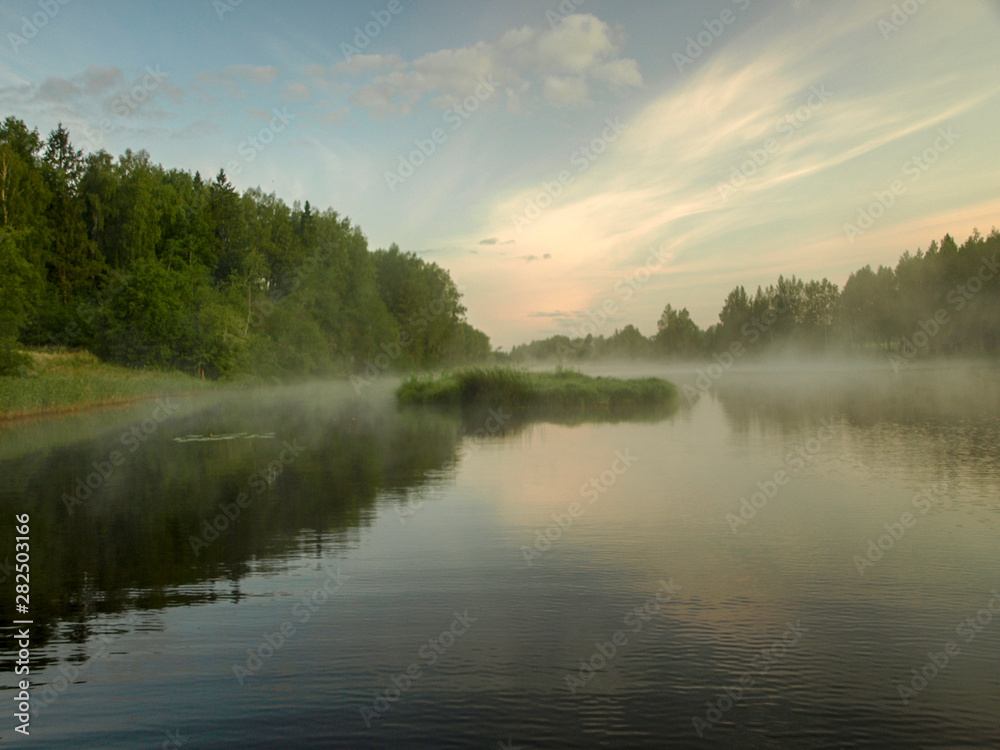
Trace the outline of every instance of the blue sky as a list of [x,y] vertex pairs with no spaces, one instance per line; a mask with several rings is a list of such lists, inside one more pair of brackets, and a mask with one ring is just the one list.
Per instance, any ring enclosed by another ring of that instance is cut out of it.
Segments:
[[1000,4],[992,0],[863,0],[566,1],[395,0],[271,3],[260,0],[183,0],[171,3],[20,1],[0,3],[0,109],[48,132],[61,120],[84,150],[147,149],[157,162],[214,176],[224,166],[235,184],[334,209],[361,225],[373,248],[399,244],[447,267],[466,296],[470,320],[503,346],[556,333],[572,333],[611,299],[615,313],[600,332],[632,322],[649,335],[665,303],[688,308],[700,326],[712,324],[730,288],[772,283],[780,273],[843,282],[859,265],[889,263],[949,231],[961,240],[977,226],[984,234],[999,222]]

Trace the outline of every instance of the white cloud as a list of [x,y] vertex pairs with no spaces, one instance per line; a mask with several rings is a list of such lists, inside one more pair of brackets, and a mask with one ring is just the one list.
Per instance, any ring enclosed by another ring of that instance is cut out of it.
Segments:
[[576,77],[545,76],[543,91],[545,99],[548,103],[558,107],[579,106],[593,106],[594,102],[589,97],[589,87],[585,78]]
[[344,122],[349,114],[349,109],[345,108],[339,108],[341,109],[334,110],[314,116],[314,119],[325,125],[339,125]]
[[99,96],[124,83],[124,77],[120,69],[113,67],[90,66],[80,77],[80,82],[87,96]]
[[595,68],[593,74],[598,79],[604,81],[616,87],[639,87],[643,86],[643,80],[636,61],[631,59],[620,59],[601,64]]
[[50,77],[45,80],[41,85],[37,87],[36,95],[38,99],[54,103],[64,103],[79,98],[82,93],[81,87],[76,83],[66,79]]
[[608,25],[592,15],[576,14],[567,17],[556,29],[543,33],[539,36],[532,52],[538,72],[548,71],[560,73],[582,75],[592,70],[605,61],[612,59],[617,53],[617,46],[612,40]]
[[277,76],[277,71],[275,67],[271,66],[234,65],[224,69],[223,73],[237,80],[243,79],[258,85],[265,85],[273,82]]
[[202,119],[193,122],[174,132],[170,137],[173,139],[188,139],[196,141],[220,132],[220,129],[217,123],[208,119]]
[[287,82],[283,88],[282,93],[282,99],[285,101],[302,101],[311,99],[311,93],[309,88],[306,84],[299,82]]
[[0,88],[0,99],[12,107],[20,107],[35,114],[45,112],[59,120],[65,119],[68,124],[73,123],[76,135],[85,127],[90,128],[109,117],[116,118],[140,116],[150,119],[164,119],[164,110],[156,111],[149,104],[157,97],[166,96],[176,103],[184,99],[181,90],[171,85],[167,76],[156,68],[157,77],[152,77],[147,70],[139,71],[130,82],[118,67],[90,66],[82,72],[67,78],[48,77],[39,84],[31,83]]
[[358,90],[351,98],[352,103],[369,110],[373,117],[380,119],[402,112],[408,111],[408,104],[398,106],[394,100],[394,89],[388,84],[366,86]]
[[[403,62],[398,55],[358,54],[345,61],[335,64],[332,69],[335,73],[357,73],[375,70],[395,68],[402,66]],[[321,66],[313,66],[322,71],[327,70]]]
[[334,72],[352,74],[383,71],[355,91],[351,101],[379,117],[408,112],[427,96],[438,109],[453,106],[473,92],[484,77],[496,80],[504,87],[509,110],[520,110],[522,98],[528,95],[537,81],[545,102],[557,107],[591,106],[592,83],[598,83],[615,89],[643,86],[643,79],[636,60],[619,57],[620,43],[606,23],[588,13],[568,16],[556,29],[537,29],[529,27],[507,31],[495,42],[481,41],[474,45],[436,51],[406,63],[396,56],[359,55],[334,66]]

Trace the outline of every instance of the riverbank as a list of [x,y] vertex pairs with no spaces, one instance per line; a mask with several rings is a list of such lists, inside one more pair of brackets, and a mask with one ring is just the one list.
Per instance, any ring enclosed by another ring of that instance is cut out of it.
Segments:
[[208,392],[220,388],[219,384],[182,373],[132,369],[106,364],[89,352],[76,351],[52,353],[40,352],[28,352],[31,362],[23,376],[0,376],[0,420],[77,411],[93,407],[126,403],[148,398]]

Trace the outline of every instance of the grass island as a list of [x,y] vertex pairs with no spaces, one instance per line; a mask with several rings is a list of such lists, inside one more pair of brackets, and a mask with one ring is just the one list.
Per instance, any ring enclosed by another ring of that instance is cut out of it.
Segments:
[[535,372],[507,367],[477,367],[454,370],[437,376],[414,376],[404,382],[396,392],[399,403],[405,405],[429,405],[466,409],[491,408],[508,408],[523,414],[571,414],[600,417],[627,418],[649,414],[661,414],[674,408],[677,402],[677,388],[673,383],[657,378],[624,379],[605,377],[592,377],[573,370],[558,369],[554,372]]

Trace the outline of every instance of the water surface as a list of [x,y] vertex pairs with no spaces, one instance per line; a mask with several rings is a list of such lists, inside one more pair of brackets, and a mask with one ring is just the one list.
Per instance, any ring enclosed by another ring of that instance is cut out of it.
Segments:
[[[660,421],[583,424],[481,424],[432,411],[395,409],[386,387],[359,402],[343,385],[180,402],[164,421],[155,421],[153,401],[122,409],[5,427],[0,436],[0,538],[13,539],[13,513],[30,513],[32,541],[32,747],[115,748],[160,747],[169,740],[194,748],[244,747],[447,748],[452,747],[961,748],[1000,746],[1000,428],[995,367],[970,371],[729,371]],[[5,694],[12,698],[11,579],[3,588]],[[697,372],[667,372],[678,383],[696,384]],[[10,740],[13,718],[6,716],[0,735]],[[78,482],[97,484],[84,499]]]

